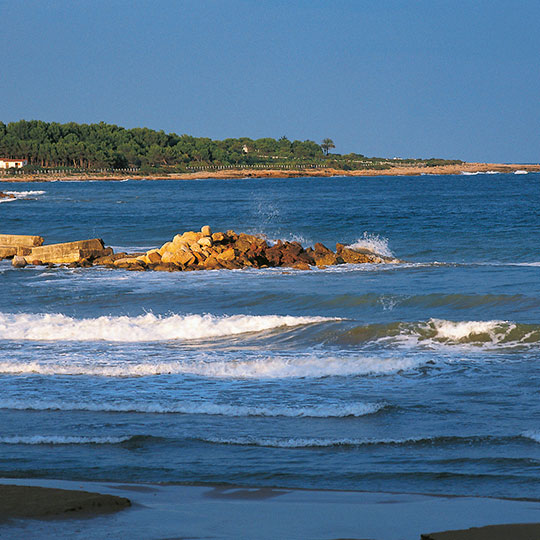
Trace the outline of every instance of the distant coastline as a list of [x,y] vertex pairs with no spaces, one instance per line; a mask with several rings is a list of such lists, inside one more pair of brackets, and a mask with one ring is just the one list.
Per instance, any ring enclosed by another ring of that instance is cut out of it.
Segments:
[[482,173],[493,173],[540,172],[540,164],[464,163],[458,164],[431,166],[398,166],[380,170],[369,169],[355,170],[343,170],[334,168],[290,169],[286,170],[269,168],[265,169],[247,168],[216,170],[202,170],[197,172],[157,174],[129,173],[90,173],[67,174],[63,172],[54,173],[22,174],[0,176],[0,182],[30,182],[65,181],[119,181],[129,179],[162,180],[230,179],[261,178],[331,177],[339,176],[352,177],[397,176],[443,175],[452,175]]

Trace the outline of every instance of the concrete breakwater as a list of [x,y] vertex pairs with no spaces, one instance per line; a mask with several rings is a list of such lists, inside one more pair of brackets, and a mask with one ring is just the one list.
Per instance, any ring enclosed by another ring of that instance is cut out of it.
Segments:
[[58,244],[43,245],[43,238],[38,236],[0,235],[0,258],[11,258],[14,267],[23,267],[29,265],[66,265],[73,267],[103,266],[138,271],[152,270],[161,271],[177,271],[285,267],[307,270],[314,266],[320,268],[334,265],[371,263],[375,264],[401,262],[396,259],[380,255],[366,249],[352,248],[338,242],[335,252],[320,243],[306,249],[298,242],[279,241],[270,245],[264,237],[229,231],[212,233],[210,226],[203,226],[200,232],[190,231],[179,234],[158,248],[142,253],[114,253],[112,248],[106,248],[101,238]]

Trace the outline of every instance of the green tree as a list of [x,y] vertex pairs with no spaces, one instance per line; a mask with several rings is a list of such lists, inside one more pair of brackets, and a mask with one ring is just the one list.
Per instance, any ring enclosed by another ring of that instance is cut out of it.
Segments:
[[324,151],[327,156],[328,156],[330,148],[335,148],[335,145],[332,139],[328,138],[324,138],[321,144],[321,147]]

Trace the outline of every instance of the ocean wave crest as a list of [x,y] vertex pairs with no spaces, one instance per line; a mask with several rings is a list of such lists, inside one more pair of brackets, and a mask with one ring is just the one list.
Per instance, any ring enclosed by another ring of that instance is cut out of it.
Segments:
[[426,321],[413,323],[405,322],[398,322],[380,325],[373,325],[361,326],[345,331],[337,340],[346,343],[359,343],[369,341],[377,341],[412,346],[422,345],[469,346],[493,349],[501,348],[528,347],[536,345],[540,342],[540,325],[526,324],[500,320],[478,321],[455,321],[433,318]]
[[236,417],[296,417],[329,418],[359,417],[375,413],[387,407],[386,403],[365,403],[361,402],[351,403],[303,406],[299,407],[275,406],[252,406],[206,403],[185,403],[165,404],[146,402],[116,402],[112,403],[102,402],[88,402],[84,403],[65,401],[15,400],[1,400],[0,409],[18,410],[55,411],[75,411],[137,413],[164,414],[191,414]]
[[450,444],[462,444],[479,443],[495,440],[490,436],[472,436],[468,437],[452,436],[426,436],[395,438],[337,438],[285,437],[281,438],[275,437],[256,437],[247,436],[243,437],[202,437],[197,439],[211,444],[284,448],[318,448],[341,447],[386,446],[423,445]]
[[0,339],[9,340],[62,341],[99,341],[126,342],[142,342],[214,338],[253,332],[257,332],[284,327],[291,327],[340,320],[335,318],[319,317],[302,317],[273,315],[261,316],[237,315],[230,316],[198,315],[181,315],[159,316],[148,314],[134,317],[122,316],[115,317],[107,316],[85,319],[76,319],[60,314],[10,314],[0,313]]
[[132,436],[118,437],[98,437],[76,436],[61,436],[39,435],[34,435],[32,436],[6,436],[0,437],[0,444],[17,445],[61,445],[84,444],[118,444],[132,439]]

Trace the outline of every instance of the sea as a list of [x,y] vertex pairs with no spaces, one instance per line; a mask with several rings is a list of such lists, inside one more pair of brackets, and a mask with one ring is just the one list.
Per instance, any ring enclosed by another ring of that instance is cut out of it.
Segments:
[[336,241],[400,259],[398,264],[344,265],[306,271],[283,268],[181,272],[134,272],[104,268],[12,268],[10,261],[0,261],[0,473],[1,477],[277,487],[540,499],[540,173],[394,177],[321,178],[14,183],[0,182],[0,190],[16,196],[0,204],[0,233],[42,235],[46,244],[98,237],[117,251],[141,251],[160,246],[177,234],[210,225],[213,231],[234,231],[262,235],[270,242],[295,239],[305,247],[321,242],[334,250]]

